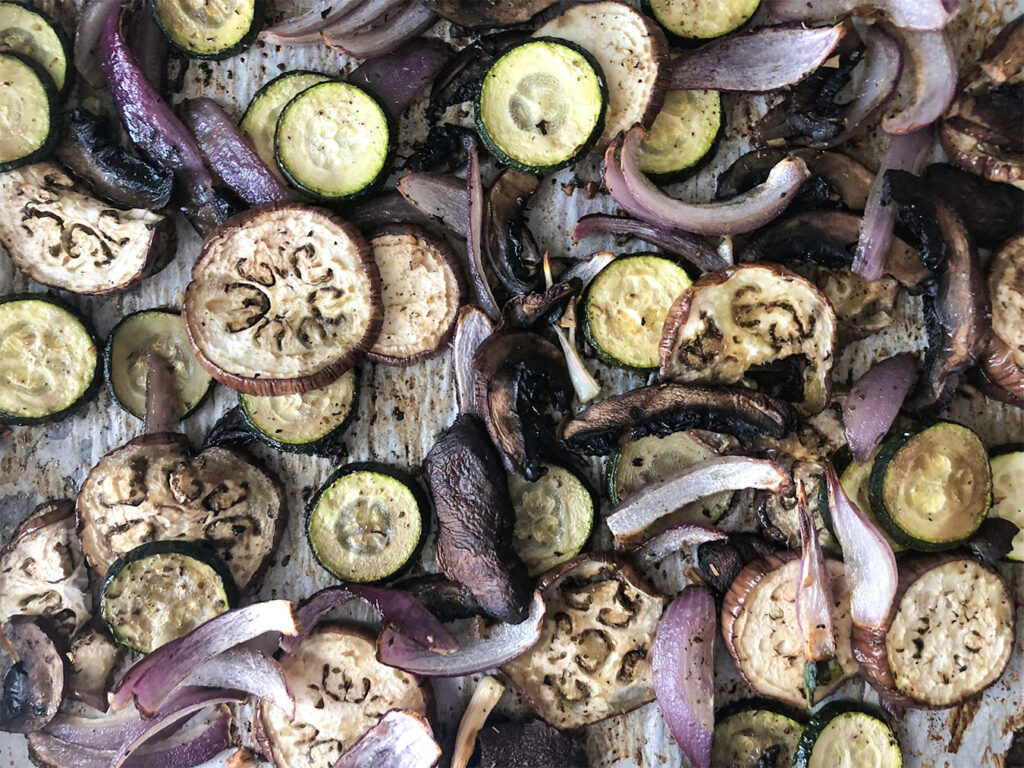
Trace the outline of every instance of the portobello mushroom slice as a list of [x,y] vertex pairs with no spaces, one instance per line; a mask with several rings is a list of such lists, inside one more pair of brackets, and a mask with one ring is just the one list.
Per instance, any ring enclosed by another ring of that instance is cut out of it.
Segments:
[[114,562],[145,542],[201,540],[227,564],[241,594],[252,590],[280,540],[286,516],[283,491],[279,482],[250,459],[227,448],[211,448],[194,454],[186,437],[175,433],[158,433],[140,437],[102,457],[86,478],[77,497],[78,532],[85,555],[102,578]]
[[11,540],[0,554],[0,623],[16,615],[37,615],[48,619],[62,636],[69,637],[86,625],[92,617],[93,604],[85,558],[75,532],[76,528],[74,503],[68,499],[41,504],[15,531]]
[[438,565],[449,578],[468,587],[481,608],[490,615],[510,623],[518,623],[526,619],[533,592],[526,566],[512,548],[515,516],[501,460],[480,420],[464,413],[438,439],[423,461],[423,474],[434,504],[439,524],[436,557]]
[[120,665],[126,653],[126,648],[118,644],[106,634],[90,629],[76,635],[71,644],[70,651],[71,668],[68,683],[68,696],[82,702],[99,711],[104,712],[108,709],[108,699],[107,695],[111,688],[115,671]]
[[1003,578],[992,568],[960,554],[919,555],[901,562],[897,592],[888,624],[880,628],[854,628],[855,653],[868,680],[885,699],[902,706],[924,708],[943,708],[953,706],[979,693],[998,679],[1006,668],[1013,650],[1015,621],[1013,596]]
[[761,393],[721,387],[701,387],[668,383],[639,388],[606,399],[585,409],[564,423],[560,430],[561,440],[568,449],[586,455],[607,455],[624,439],[632,440],[651,435],[665,436],[681,430],[700,429],[748,438],[763,435],[781,438],[795,427],[795,413],[789,404]]
[[31,733],[44,727],[56,714],[62,700],[66,679],[66,658],[60,649],[61,643],[46,620],[37,616],[18,615],[7,620],[0,629],[0,643],[15,662],[4,675],[2,694],[0,701],[0,731],[22,733]]
[[81,294],[108,294],[123,291],[164,268],[175,255],[176,233],[172,220],[145,209],[118,210],[76,189],[74,181],[54,163],[44,162],[26,166],[0,175],[0,241],[16,266],[33,280],[47,286]]
[[478,737],[480,754],[479,768],[506,768],[513,766],[520,768],[589,768],[585,750],[578,739],[562,733],[539,720],[525,722],[509,722],[489,725],[480,732]]
[[[751,687],[759,693],[800,708],[809,708],[804,679],[806,659],[796,612],[796,593],[801,560],[792,552],[780,552],[749,563],[737,576],[723,602],[721,624],[722,636],[739,672]],[[816,700],[822,698],[835,690],[841,682],[857,673],[857,663],[851,651],[852,620],[850,613],[850,595],[839,588],[844,571],[842,561],[827,559],[826,566],[834,584],[834,623],[837,646],[836,658],[842,673],[828,685],[819,685],[815,691]]]
[[609,102],[603,130],[596,146],[600,149],[606,146],[618,135],[638,123],[648,128],[661,109],[667,89],[669,62],[667,41],[661,27],[623,2],[604,1],[576,4],[542,26],[534,33],[534,37],[547,37],[570,41],[590,52],[599,64],[607,84]]
[[186,290],[182,313],[190,340],[200,362],[215,379],[242,393],[261,396],[295,394],[326,386],[352,367],[375,342],[383,321],[379,273],[369,245],[352,225],[321,209],[295,204],[264,206],[230,218],[206,239]]
[[608,555],[585,555],[561,565],[541,577],[540,585],[546,609],[539,642],[531,649],[502,668],[547,723],[561,730],[577,728],[632,710],[654,699],[649,653],[666,600],[643,581],[630,566]]
[[369,240],[380,273],[383,320],[379,336],[367,353],[367,357],[375,362],[403,366],[434,356],[441,352],[454,330],[459,308],[463,297],[463,282],[455,260],[455,255],[445,239],[431,235],[417,227],[407,225],[389,227],[378,232]]
[[336,624],[322,623],[304,640],[298,651],[279,659],[295,698],[295,718],[289,721],[288,714],[265,701],[259,703],[253,722],[254,734],[263,752],[277,768],[331,768],[339,757],[390,710],[403,710],[426,716],[431,704],[430,691],[413,675],[377,662],[374,639],[360,631]]
[[760,264],[736,266],[706,274],[677,299],[667,317],[661,347],[660,380],[689,383],[731,384],[748,383],[751,370],[774,364],[793,364],[799,373],[803,391],[796,408],[803,416],[818,413],[828,404],[831,394],[831,373],[834,362],[837,337],[837,322],[835,312],[828,300],[812,283],[787,269],[775,265]]
[[991,181],[946,163],[933,163],[925,169],[923,176],[952,206],[960,215],[963,222],[979,247],[996,249],[1011,237],[1019,234],[1024,227],[1021,212],[1024,208],[1024,190],[1015,186]]

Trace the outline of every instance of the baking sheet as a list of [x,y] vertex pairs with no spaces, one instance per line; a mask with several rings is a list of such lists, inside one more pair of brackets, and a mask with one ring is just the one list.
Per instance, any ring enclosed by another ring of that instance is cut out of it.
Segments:
[[[74,496],[86,473],[104,454],[140,433],[141,423],[116,406],[104,388],[84,411],[50,426],[16,428],[0,440],[0,535],[6,541],[15,525],[43,500]],[[456,410],[447,354],[404,370],[366,364],[361,368],[361,403],[345,440],[351,460],[377,460],[415,470],[440,431],[450,423]],[[930,713],[911,711],[897,727],[907,768],[1001,768],[1013,731],[1024,726],[1024,611],[1018,611],[1016,647],[1008,671],[980,699],[954,709]],[[284,480],[291,515],[278,552],[256,597],[299,599],[334,582],[314,560],[302,534],[301,517],[305,501],[333,470],[329,459],[283,454],[257,445],[253,450]],[[342,75],[355,65],[341,55],[320,47],[281,49],[259,43],[245,53],[222,62],[189,62],[181,77],[180,97],[210,95],[237,117],[258,88],[284,70],[304,68]],[[591,764],[605,768],[674,768],[687,765],[664,725],[656,702],[585,730]],[[559,256],[605,249],[623,251],[645,250],[643,243],[616,244],[612,238],[595,238],[573,247],[567,229],[583,213],[616,210],[611,200],[601,195],[589,201],[579,188],[570,197],[562,188],[574,175],[568,169],[544,181],[532,201],[531,226],[541,246]],[[102,336],[125,314],[152,307],[178,307],[201,242],[186,223],[178,221],[179,247],[176,260],[158,275],[127,292],[109,298],[65,296],[87,313]],[[846,347],[836,366],[836,381],[849,382],[878,358],[923,347],[919,302],[902,296],[898,321],[875,338]],[[714,160],[700,175],[672,189],[674,194],[697,200],[710,199],[716,173],[749,147],[746,128],[765,107],[760,97],[725,97],[727,128]],[[1024,2],[966,0],[950,28],[963,67],[973,63],[1004,22],[1021,12]],[[949,417],[976,428],[989,445],[1024,440],[1024,412],[963,391],[953,404]],[[477,679],[434,682],[440,737],[453,730]],[[212,396],[183,427],[195,444],[235,401],[234,392],[217,385]],[[747,694],[723,648],[719,648],[716,675],[718,704]],[[400,156],[425,132],[423,98],[400,120]],[[643,384],[642,377],[590,363],[608,395]],[[13,267],[4,253],[0,257],[0,293],[42,290]],[[28,766],[23,738],[0,733],[0,765]],[[684,583],[684,561],[666,561],[651,577],[660,588],[675,591]],[[73,2],[39,4],[73,32],[77,9]],[[877,168],[878,141],[871,137],[850,151],[870,167]],[[310,1],[271,0],[272,21],[312,5]],[[1024,604],[1024,567],[1003,566],[1020,606]],[[866,684],[855,680],[845,686],[840,695],[876,701]],[[601,179],[595,160],[575,169],[580,181]],[[342,614],[359,621],[373,621],[370,610],[352,606]],[[521,713],[522,705],[510,692],[497,709]],[[430,34],[447,37],[449,27],[441,22]],[[606,530],[595,539],[598,545],[609,544]],[[173,60],[171,83],[182,62]],[[208,765],[224,766],[227,753]],[[599,479],[599,463],[593,464],[593,481]],[[454,109],[451,120],[466,118]]]

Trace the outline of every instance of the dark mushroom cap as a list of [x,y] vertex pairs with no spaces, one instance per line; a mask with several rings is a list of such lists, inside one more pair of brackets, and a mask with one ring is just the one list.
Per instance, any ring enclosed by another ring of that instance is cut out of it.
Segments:
[[66,657],[58,648],[60,641],[44,618],[20,615],[11,618],[0,630],[0,642],[15,661],[4,676],[2,698],[0,702],[0,731],[29,733],[40,730],[56,715],[63,696],[66,674]]

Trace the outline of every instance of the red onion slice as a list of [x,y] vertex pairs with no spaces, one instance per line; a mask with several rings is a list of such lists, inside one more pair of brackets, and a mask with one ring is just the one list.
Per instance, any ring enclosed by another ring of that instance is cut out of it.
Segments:
[[902,134],[916,131],[936,121],[946,112],[956,93],[957,75],[957,64],[954,50],[945,32],[902,30],[900,34],[904,51],[913,65],[902,69],[901,82],[909,93],[909,101],[895,112],[883,118],[881,125],[886,132],[892,134]]
[[886,625],[896,593],[898,578],[895,556],[888,542],[845,493],[831,464],[826,461],[825,470],[829,505],[834,531],[842,549],[845,568],[845,580],[851,587],[851,615],[855,626],[880,628]]
[[453,175],[427,172],[410,172],[400,178],[397,184],[397,190],[407,201],[422,213],[449,229],[453,234],[465,239],[468,235],[468,223],[469,219],[466,183]]
[[389,7],[398,4],[401,0],[335,0],[328,5],[312,9],[260,32],[259,39],[278,45],[312,43],[321,41],[320,31],[334,24],[339,24],[346,18],[356,28],[373,20]]
[[102,45],[101,41],[106,20],[122,4],[123,0],[90,0],[84,4],[76,28],[73,57],[76,69],[89,84],[97,88],[106,85],[102,67]]
[[784,467],[774,461],[738,456],[720,456],[694,463],[648,486],[619,503],[608,515],[606,522],[615,539],[616,547],[627,548],[637,544],[647,528],[660,518],[688,504],[715,493],[753,488],[770,490],[777,493],[789,487],[791,479]]
[[440,40],[428,39],[409,42],[394,52],[367,60],[349,75],[348,81],[367,89],[378,97],[393,116],[401,115],[423,89],[436,78],[453,55],[451,49]]
[[482,260],[482,242],[484,227],[485,208],[483,186],[480,173],[479,158],[476,141],[474,137],[468,135],[463,138],[468,157],[466,184],[468,200],[467,247],[468,255],[468,264],[473,294],[477,304],[493,321],[497,322],[501,313],[487,280]]
[[875,11],[884,15],[895,25],[905,29],[936,30],[943,29],[949,21],[959,11],[959,0],[867,0],[799,0],[766,0],[766,6],[770,15],[779,21],[832,21],[855,12]]
[[636,550],[636,554],[641,561],[651,564],[659,562],[672,554],[681,550],[686,547],[695,546],[711,541],[726,540],[728,537],[726,533],[713,525],[700,523],[683,523],[671,527],[647,541]]
[[250,205],[299,200],[298,194],[278,179],[270,170],[251,146],[242,133],[220,105],[208,98],[186,99],[181,108],[183,119],[196,139],[200,149],[216,175]]
[[133,707],[121,711],[107,714],[102,717],[91,718],[63,713],[59,713],[43,728],[43,732],[64,742],[73,743],[86,748],[109,751],[115,750],[136,732],[141,722],[140,714]]
[[1016,400],[1018,404],[1024,401],[1024,369],[1017,364],[1012,348],[993,333],[989,333],[981,360],[984,373],[992,382]]
[[287,654],[296,652],[307,635],[327,613],[353,599],[359,599],[379,612],[387,621],[392,623],[416,643],[437,653],[448,653],[458,649],[459,645],[438,620],[408,593],[397,589],[347,584],[322,589],[304,602],[297,612],[297,620],[301,628],[298,633],[282,638],[281,647]]
[[128,26],[126,39],[132,52],[135,56],[144,75],[159,93],[165,93],[166,89],[169,40],[157,22],[149,4],[143,4],[131,13],[126,21]]
[[473,368],[472,361],[478,348],[493,332],[493,323],[482,311],[472,306],[463,306],[459,313],[453,343],[452,365],[455,382],[456,399],[459,412],[479,415],[476,393],[477,387],[477,371]]
[[857,463],[866,463],[891,427],[906,397],[916,380],[917,370],[917,359],[912,353],[901,353],[876,363],[854,384],[843,405],[843,419],[846,439]]
[[890,136],[889,146],[869,191],[862,222],[860,234],[852,266],[852,270],[868,281],[876,281],[884,275],[886,270],[885,257],[889,249],[896,217],[896,206],[883,204],[884,179],[886,171],[894,169],[916,172],[932,142],[932,130],[927,127],[918,131]]
[[710,768],[714,720],[714,693],[713,676],[716,621],[715,601],[709,590],[695,586],[687,586],[670,604],[660,622],[652,649],[652,664],[653,684],[658,703],[669,729],[680,748],[694,768]]
[[687,203],[667,196],[644,175],[639,167],[639,150],[646,132],[641,126],[634,126],[626,135],[621,154],[621,171],[628,190],[633,199],[649,213],[641,218],[653,223],[705,235],[729,235],[750,232],[777,218],[789,205],[799,188],[812,175],[804,161],[796,157],[786,157],[772,168],[766,181],[746,192],[731,198],[702,204]]
[[378,28],[367,31],[358,30],[354,32],[339,35],[334,28],[329,27],[321,31],[324,41],[330,46],[356,58],[366,58],[384,55],[390,52],[429,29],[438,18],[430,8],[418,2],[414,2]]
[[816,70],[826,61],[845,34],[845,28],[842,24],[831,27],[816,28],[792,27],[763,27],[752,32],[720,39],[706,44],[691,53],[682,55],[672,63],[668,87],[673,90],[711,90],[745,92],[767,92],[795,84]]
[[157,649],[129,669],[110,695],[111,708],[118,710],[127,707],[134,697],[139,710],[145,715],[152,714],[169,695],[193,669],[229,649],[267,633],[296,634],[299,630],[293,604],[285,600],[271,600],[228,611],[201,625],[191,632]]
[[729,266],[725,259],[708,244],[689,233],[632,218],[598,214],[589,214],[580,218],[573,227],[572,234],[574,242],[600,234],[625,235],[641,239],[667,252],[685,259],[702,271],[712,271]]
[[826,566],[816,527],[809,511],[803,483],[798,484],[798,517],[802,546],[802,551],[795,598],[797,620],[804,643],[805,659],[814,662],[834,658],[836,654],[836,644],[832,582]]
[[296,704],[289,682],[279,663],[259,650],[242,645],[225,651],[199,666],[187,675],[180,685],[237,690],[259,698],[276,706],[293,718]]
[[432,768],[440,760],[441,750],[425,717],[414,712],[391,710],[349,748],[334,764],[332,768]]
[[485,636],[474,636],[460,639],[460,650],[444,655],[429,650],[387,626],[378,637],[377,646],[378,661],[411,673],[429,677],[455,677],[472,674],[496,668],[523,654],[539,640],[543,623],[545,608],[540,592],[535,592],[527,619],[518,624],[497,623],[488,629]]

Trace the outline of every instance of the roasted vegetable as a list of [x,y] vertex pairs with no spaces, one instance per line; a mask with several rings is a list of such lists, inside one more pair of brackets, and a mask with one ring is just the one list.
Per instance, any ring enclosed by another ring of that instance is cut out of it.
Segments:
[[716,713],[711,768],[783,768],[791,764],[804,727],[801,713],[770,700],[754,698],[737,700]]
[[804,728],[799,740],[792,764],[794,768],[823,768],[854,759],[858,755],[870,754],[873,768],[902,768],[903,759],[900,747],[892,728],[877,711],[859,702],[833,701],[818,710]]
[[5,134],[0,140],[0,172],[8,171],[45,158],[52,149],[59,135],[59,107],[56,86],[48,73],[36,61],[14,52],[3,52],[0,48],[0,75],[5,86],[0,95],[0,106],[5,116]]
[[0,643],[15,662],[3,676],[3,688],[0,700],[0,731],[23,733],[38,731],[53,719],[62,700],[67,676],[67,658],[62,652],[62,644],[45,620],[37,616],[18,615],[7,620],[0,629]]

